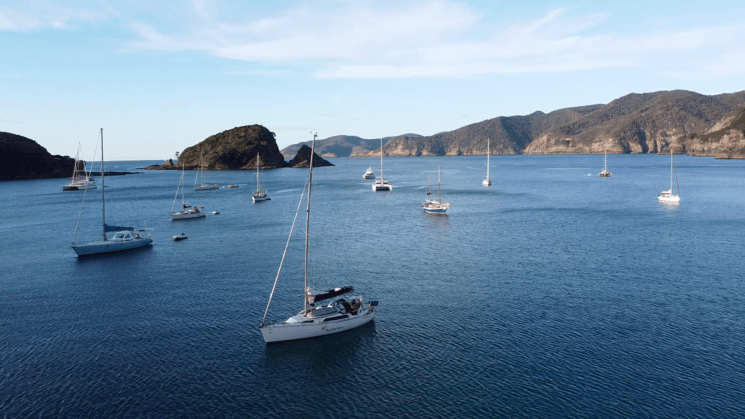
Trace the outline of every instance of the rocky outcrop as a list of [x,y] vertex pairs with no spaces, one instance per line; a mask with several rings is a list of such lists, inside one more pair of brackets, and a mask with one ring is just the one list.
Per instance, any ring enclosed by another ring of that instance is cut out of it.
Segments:
[[260,156],[260,167],[264,169],[278,168],[287,166],[277,146],[274,133],[260,125],[249,125],[231,129],[209,137],[196,145],[186,148],[179,156],[176,164],[166,164],[159,166],[151,166],[146,169],[171,170],[181,170],[182,166],[190,170],[198,169],[200,162],[200,155],[202,155],[202,164],[206,170],[230,170],[255,169],[257,161],[257,152]]
[[694,133],[690,134],[682,141],[687,153],[698,156],[712,156],[722,159],[745,159],[745,108],[744,108],[727,115],[715,124],[710,131],[700,136]]
[[43,147],[31,139],[15,134],[0,131],[0,180],[33,179],[67,177],[71,177],[76,160],[67,156],[52,155]]
[[[295,157],[290,161],[286,164],[290,167],[297,168],[308,168],[311,154],[311,148],[305,145],[303,145],[298,151]],[[333,164],[313,153],[313,167],[334,166]]]

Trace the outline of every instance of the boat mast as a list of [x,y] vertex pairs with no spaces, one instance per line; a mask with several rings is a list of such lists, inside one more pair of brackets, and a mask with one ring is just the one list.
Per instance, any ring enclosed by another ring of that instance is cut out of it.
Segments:
[[670,189],[672,195],[673,185],[673,155],[672,146],[670,150],[671,154],[671,187]]
[[185,163],[182,163],[182,173],[180,185],[181,185],[182,197],[182,207],[181,211],[185,210],[185,199],[184,194],[185,186],[184,182],[185,170]]
[[440,176],[440,168],[438,165],[438,203],[441,204],[442,204],[441,195]]
[[383,145],[382,136],[381,139],[381,151],[380,155],[381,161],[381,184],[383,180],[384,182],[383,167]]
[[487,179],[489,179],[490,173],[489,171],[490,167],[490,140],[488,137],[487,150]]
[[[309,239],[309,224],[312,182],[312,176],[313,160],[315,141],[317,134],[316,132],[313,138],[309,166],[308,194],[307,201],[306,220],[305,243],[305,256],[304,277],[305,281],[303,294],[304,302],[304,312],[307,313],[308,305],[307,297],[308,289],[308,271]],[[382,156],[381,161],[382,163]]]
[[260,160],[260,156],[258,151],[257,153],[257,157],[256,164],[257,174],[256,172],[257,179],[256,183],[257,187],[257,193],[260,191],[259,174]]
[[604,152],[604,171],[607,171],[607,148]]
[[101,159],[101,173],[102,195],[102,208],[103,218],[102,216],[103,224],[103,241],[107,241],[106,233],[105,212],[105,192],[104,159],[103,136],[103,130],[101,127],[100,131],[102,152]]

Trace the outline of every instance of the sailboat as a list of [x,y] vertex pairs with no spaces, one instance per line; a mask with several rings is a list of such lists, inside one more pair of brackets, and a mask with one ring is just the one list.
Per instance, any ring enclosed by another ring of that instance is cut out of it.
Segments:
[[81,151],[80,143],[79,145],[75,160],[73,174],[70,180],[70,183],[62,187],[63,191],[75,191],[92,189],[96,189],[97,185],[95,181],[86,170],[85,161],[80,159]]
[[[151,234],[144,229],[137,230],[133,227],[114,226],[106,224],[105,187],[103,146],[103,129],[100,130],[102,152],[101,157],[102,206],[102,240],[80,245],[75,244],[74,238],[71,246],[79,257],[97,255],[131,250],[152,244]],[[80,216],[76,230],[76,237],[80,226]],[[84,195],[83,206],[85,202],[85,197]],[[80,214],[82,217],[82,206]]]
[[[219,185],[215,183],[211,184],[204,184],[204,180],[203,153],[200,152],[200,164],[197,172],[197,176],[195,178],[194,191],[198,191],[211,190],[219,189]],[[197,186],[197,179],[201,179],[201,184]]]
[[372,167],[369,167],[363,175],[363,178],[366,179],[371,179],[375,178],[374,169],[373,171]]
[[[668,203],[679,203],[680,199],[679,184],[677,185],[677,189],[678,195],[673,194],[673,177],[674,167],[673,152],[672,147],[670,151],[671,155],[671,172],[670,189],[665,191],[660,192],[658,195],[658,201]],[[677,183],[677,173],[676,175],[676,185]]]
[[293,223],[261,324],[259,328],[266,343],[272,343],[318,337],[337,333],[353,329],[372,321],[375,317],[374,311],[379,302],[371,300],[366,307],[363,298],[357,297],[338,298],[354,292],[353,287],[349,286],[337,288],[322,292],[315,292],[309,286],[308,274],[309,250],[309,231],[312,183],[312,172],[315,140],[318,134],[314,134],[311,150],[311,154],[307,184],[307,200],[305,242],[305,265],[304,274],[303,309],[297,314],[279,323],[267,324],[266,319],[269,308],[277,286],[283,264],[302,203],[306,188],[304,187],[298,205]]
[[372,184],[372,191],[392,191],[392,185],[384,179],[383,170],[383,142],[381,137],[381,149],[380,153],[381,163],[381,177]]
[[431,199],[432,195],[431,182],[430,183],[428,195],[428,199],[421,205],[426,213],[437,214],[441,214],[445,215],[450,206],[450,202],[442,202],[441,193],[440,170],[438,165],[438,195],[437,199]]
[[612,175],[611,173],[607,171],[607,150],[605,150],[605,158],[604,169],[599,174],[600,177],[611,177]]
[[492,184],[489,173],[490,167],[490,159],[489,161],[490,155],[490,139],[488,139],[487,148],[487,171],[486,178],[481,183],[485,186],[489,186]]
[[[179,220],[206,217],[206,213],[203,207],[191,206],[185,205],[184,186],[185,167],[182,163],[182,173],[171,210],[170,215],[172,220]],[[180,189],[182,197],[182,205],[180,211],[174,212],[174,209]]]
[[260,157],[257,151],[256,168],[256,183],[257,189],[252,195],[252,199],[254,203],[260,201],[271,200],[268,198],[267,191],[261,189],[259,172],[260,168]]

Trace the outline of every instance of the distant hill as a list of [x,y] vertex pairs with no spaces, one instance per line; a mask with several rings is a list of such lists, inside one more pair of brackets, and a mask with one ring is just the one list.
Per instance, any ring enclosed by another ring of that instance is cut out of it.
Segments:
[[[491,143],[491,154],[599,154],[606,150],[610,153],[651,153],[664,152],[671,146],[703,155],[739,155],[734,143],[736,130],[719,140],[704,136],[711,132],[717,123],[721,129],[728,125],[721,121],[728,115],[734,120],[737,112],[745,108],[745,92],[707,96],[688,91],[677,90],[626,95],[607,104],[598,104],[560,109],[547,114],[540,111],[524,116],[501,116],[430,136],[408,135],[388,138],[383,147],[384,156],[397,156],[484,155],[487,149],[487,138]],[[353,157],[374,157],[380,154],[379,139],[376,145],[373,140],[347,154]],[[344,139],[350,144],[360,137],[340,136],[330,138],[329,147]],[[339,158],[347,155],[332,150]]]
[[52,155],[43,147],[31,139],[15,134],[0,131],[0,180],[33,179],[67,177],[72,176],[75,160],[67,156]]
[[[325,154],[334,155],[337,157],[349,157],[354,154],[363,153],[380,148],[380,138],[376,139],[365,139],[355,136],[339,135],[316,141],[316,153],[323,155]],[[291,158],[296,155],[301,146],[311,146],[311,141],[308,141],[300,143],[294,144],[283,149],[282,154],[287,158]],[[396,137],[383,137],[383,143],[385,144],[394,138],[404,137],[411,138],[417,138],[422,136],[415,134],[406,134]]]
[[[297,168],[306,168],[310,165],[311,147],[303,145],[298,151],[295,157],[286,164],[290,167]],[[333,164],[322,158],[318,156],[318,154],[314,152],[313,163],[313,167],[334,166]]]

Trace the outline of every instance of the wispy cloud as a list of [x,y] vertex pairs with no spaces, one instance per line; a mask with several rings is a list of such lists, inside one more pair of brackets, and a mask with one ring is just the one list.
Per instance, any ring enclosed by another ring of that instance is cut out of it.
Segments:
[[48,29],[69,29],[81,23],[88,23],[102,20],[107,17],[107,13],[102,11],[94,11],[85,7],[62,7],[43,2],[26,1],[13,4],[0,5],[0,31],[34,31]]
[[148,24],[137,22],[131,26],[138,38],[133,44],[134,48],[167,51],[202,51],[215,57],[276,65],[288,64],[308,66],[317,78],[456,78],[491,74],[564,72],[641,65],[654,61],[663,63],[672,56],[680,57],[697,52],[721,54],[737,65],[741,62],[735,52],[745,39],[745,24],[651,33],[621,34],[603,31],[603,23],[610,17],[603,15],[574,16],[558,9],[531,20],[483,30],[486,25],[475,12],[460,4],[443,0],[425,0],[416,2],[382,3],[333,2],[323,7],[304,6],[266,17],[235,23],[215,21],[207,0],[194,0],[196,14],[202,17],[182,34],[167,34]]

